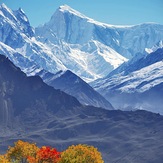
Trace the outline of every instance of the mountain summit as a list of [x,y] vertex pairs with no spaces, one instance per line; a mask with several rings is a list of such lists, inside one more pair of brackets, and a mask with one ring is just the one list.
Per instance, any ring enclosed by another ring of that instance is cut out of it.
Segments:
[[65,5],[60,6],[57,11],[60,12],[72,14],[82,18],[87,18],[87,17],[76,10],[75,10],[69,6],[65,4]]
[[[7,30],[10,30],[9,29],[8,25],[5,29],[4,27],[5,23],[7,26],[7,23],[12,24],[12,28],[15,30],[20,31],[18,32],[23,33],[29,37],[32,37],[34,34],[34,30],[30,25],[29,21],[23,10],[20,8],[17,10],[13,11],[10,9],[3,3],[0,7],[0,20],[2,24],[1,29],[3,29],[3,34],[6,34]],[[8,40],[3,40],[6,41]],[[9,32],[11,31],[7,31]],[[3,38],[3,35],[2,36]]]

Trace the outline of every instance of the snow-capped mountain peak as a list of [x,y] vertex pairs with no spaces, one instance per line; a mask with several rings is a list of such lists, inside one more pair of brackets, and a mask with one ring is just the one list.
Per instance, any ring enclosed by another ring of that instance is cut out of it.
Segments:
[[[9,37],[12,37],[13,40],[16,36],[16,34],[13,34],[13,36],[11,36],[13,32],[14,33],[16,32],[20,35],[22,34],[27,36],[28,37],[32,37],[34,34],[34,30],[30,25],[29,21],[23,10],[20,8],[17,10],[13,11],[10,9],[4,4],[3,3],[0,7],[0,21],[2,25],[0,29],[1,29],[2,35],[3,37],[2,38],[5,39],[9,39]],[[6,35],[7,32],[10,36],[6,38],[5,38],[6,36],[3,36],[4,35]],[[18,38],[17,42],[19,40]],[[1,41],[1,38],[0,39]]]
[[3,2],[0,6],[0,10],[3,11],[9,11],[7,12],[12,13],[12,10],[7,7]]
[[23,8],[19,8],[18,10],[14,11],[14,13],[20,20],[21,21],[29,22],[29,21],[26,15],[25,16],[25,12],[21,9]]
[[6,18],[7,19],[14,21],[22,21],[29,22],[29,21],[26,15],[25,14],[25,13],[22,8],[20,8],[17,10],[13,11],[9,8],[3,3],[0,5],[0,15]]
[[62,14],[68,14],[72,16],[77,16],[78,18],[85,19],[86,22],[94,24],[105,28],[109,27],[110,28],[117,28],[121,27],[125,28],[126,27],[131,27],[129,26],[118,26],[104,23],[97,21],[83,14],[76,10],[65,4],[63,5],[61,5],[58,9],[57,11],[56,9],[55,15],[58,11],[59,12]]
[[65,5],[60,6],[56,12],[60,12],[67,13],[78,16],[78,17],[85,18],[89,18],[87,17],[83,14],[75,10],[69,6],[65,4]]
[[0,15],[7,18],[17,20],[12,10],[7,7],[3,2],[0,6]]

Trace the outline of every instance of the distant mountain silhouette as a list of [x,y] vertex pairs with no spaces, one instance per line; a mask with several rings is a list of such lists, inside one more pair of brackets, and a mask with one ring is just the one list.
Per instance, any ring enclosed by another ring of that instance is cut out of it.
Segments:
[[59,89],[73,96],[79,100],[82,104],[95,106],[96,107],[101,107],[109,110],[113,110],[114,109],[110,103],[101,95],[97,92],[88,84],[83,80],[75,74],[69,70],[68,70],[64,72],[59,72],[56,74],[55,75],[48,72],[42,71],[36,74],[40,76],[41,76],[44,81],[49,85],[54,87],[55,89]]

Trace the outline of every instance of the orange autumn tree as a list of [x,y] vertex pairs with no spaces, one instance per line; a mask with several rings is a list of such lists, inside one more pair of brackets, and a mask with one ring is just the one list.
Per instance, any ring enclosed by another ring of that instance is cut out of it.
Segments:
[[39,149],[36,145],[36,144],[25,142],[20,140],[16,142],[14,147],[9,147],[9,149],[6,154],[6,158],[7,158],[9,162],[13,162],[24,163],[28,162],[27,160],[29,156],[31,157],[35,157],[37,152]]
[[59,162],[60,163],[104,163],[104,161],[102,159],[101,153],[97,150],[98,149],[92,146],[84,145],[80,144],[75,146],[73,145],[71,146],[66,150],[61,153],[61,158]]

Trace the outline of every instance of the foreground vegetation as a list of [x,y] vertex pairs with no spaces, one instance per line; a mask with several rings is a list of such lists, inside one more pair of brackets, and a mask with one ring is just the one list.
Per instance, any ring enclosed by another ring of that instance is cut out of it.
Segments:
[[104,161],[102,159],[101,153],[95,147],[86,145],[78,144],[80,145],[73,145],[69,147],[64,151],[61,152],[57,151],[57,149],[45,146],[44,146],[40,148],[35,145],[37,144],[26,142],[20,140],[16,142],[15,142],[13,147],[10,147],[4,155],[0,155],[0,163],[104,163]]

